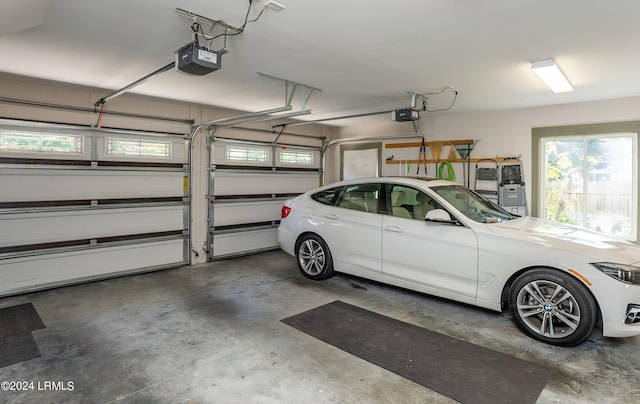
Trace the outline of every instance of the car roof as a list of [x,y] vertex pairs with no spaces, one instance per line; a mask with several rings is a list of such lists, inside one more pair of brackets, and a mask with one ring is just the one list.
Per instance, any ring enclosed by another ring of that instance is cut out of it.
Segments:
[[341,186],[348,185],[370,183],[390,183],[408,185],[414,186],[420,188],[429,188],[437,186],[450,185],[459,185],[457,183],[445,180],[441,180],[423,177],[412,177],[390,176],[384,177],[375,177],[363,178],[341,181],[328,184],[319,189],[328,189]]

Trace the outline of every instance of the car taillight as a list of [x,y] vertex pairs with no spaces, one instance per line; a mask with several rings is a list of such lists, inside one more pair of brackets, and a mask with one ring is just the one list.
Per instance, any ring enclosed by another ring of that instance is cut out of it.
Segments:
[[283,206],[281,212],[281,218],[283,219],[287,217],[290,213],[291,212],[291,208],[287,206]]

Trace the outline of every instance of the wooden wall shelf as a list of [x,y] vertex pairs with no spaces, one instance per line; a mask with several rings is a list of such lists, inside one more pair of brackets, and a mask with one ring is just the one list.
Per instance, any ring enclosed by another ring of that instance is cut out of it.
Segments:
[[[458,155],[455,151],[455,146],[470,146],[472,150],[477,140],[469,139],[461,140],[425,141],[424,146],[429,147],[433,158],[429,159],[411,159],[407,160],[401,159],[390,159],[386,160],[386,164],[404,164],[408,162],[411,164],[419,164],[423,163],[432,164],[438,164],[446,162],[455,163],[476,163],[480,161],[492,160],[498,163],[513,161],[518,161],[518,157],[504,157],[476,158],[464,159],[457,157]],[[385,148],[389,149],[396,148],[419,148],[424,144],[421,142],[408,142],[406,143],[393,143],[385,144]],[[441,158],[442,146],[450,146],[450,149],[448,158]]]
[[[424,145],[428,147],[432,147],[433,145],[444,146],[468,145],[472,146],[477,141],[473,140],[453,140],[451,141],[425,141]],[[395,143],[385,144],[385,148],[405,148],[418,147],[418,148],[422,146],[422,142],[410,142],[408,143]]]
[[427,163],[433,164],[434,163],[440,164],[448,161],[451,163],[468,163],[466,162],[476,163],[480,161],[485,161],[490,162],[489,160],[495,161],[499,163],[503,162],[507,162],[511,161],[516,162],[518,161],[517,157],[494,157],[490,158],[474,158],[462,160],[461,158],[451,160],[445,159],[432,159],[422,160],[418,159],[398,160],[386,160],[386,164],[404,164],[408,162],[412,164]]

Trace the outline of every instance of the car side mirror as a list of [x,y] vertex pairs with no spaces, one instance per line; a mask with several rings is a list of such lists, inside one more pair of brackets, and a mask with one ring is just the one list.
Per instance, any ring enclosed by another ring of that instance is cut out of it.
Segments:
[[448,212],[443,209],[435,209],[428,211],[425,217],[425,221],[432,222],[451,224],[459,224],[458,222],[453,220]]

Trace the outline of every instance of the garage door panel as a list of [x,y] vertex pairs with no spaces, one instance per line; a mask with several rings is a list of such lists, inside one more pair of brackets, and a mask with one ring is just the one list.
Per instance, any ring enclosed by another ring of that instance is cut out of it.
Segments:
[[241,173],[223,172],[217,171],[214,178],[215,184],[214,191],[215,195],[241,195],[264,194],[278,194],[299,193],[312,188],[317,187],[319,179],[318,173],[297,173],[293,174],[277,173],[265,173],[255,172]]
[[6,202],[74,200],[93,199],[183,196],[184,173],[180,172],[128,171],[52,169],[14,169],[10,168],[0,171],[0,188],[2,192],[1,201]]
[[102,210],[65,211],[34,212],[15,214],[0,214],[0,247],[13,246],[60,241],[85,239],[160,232],[184,229],[184,206],[174,206],[127,208],[117,208]]
[[226,226],[238,224],[242,224],[255,223],[269,221],[276,221],[280,220],[281,210],[283,204],[283,200],[271,200],[269,201],[256,201],[248,202],[222,203],[216,204],[214,211],[214,226]]
[[258,251],[276,248],[278,246],[277,229],[265,229],[261,230],[247,231],[238,233],[220,234],[214,236],[214,247],[215,245],[214,257],[217,258],[228,256],[237,255],[251,251]]
[[286,148],[276,144],[227,139],[216,139],[212,142],[209,190],[210,203],[209,208],[209,232],[208,242],[210,259],[240,255],[271,249],[278,249],[277,230],[284,201],[318,186],[321,175],[322,159],[321,148],[287,144]]
[[0,295],[4,295],[56,285],[87,280],[98,277],[114,276],[120,273],[132,273],[163,266],[176,266],[184,264],[184,241],[180,239],[123,246],[90,249],[79,251],[0,260],[0,277],[3,281],[0,285]]
[[0,124],[0,276],[0,294],[40,289],[97,277],[104,278],[126,272],[172,267],[188,263],[189,174],[188,134],[149,133],[121,130],[99,130],[71,125],[55,125],[3,120]]

